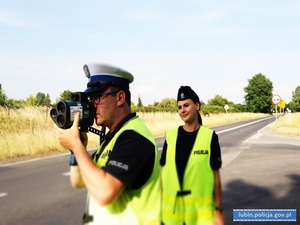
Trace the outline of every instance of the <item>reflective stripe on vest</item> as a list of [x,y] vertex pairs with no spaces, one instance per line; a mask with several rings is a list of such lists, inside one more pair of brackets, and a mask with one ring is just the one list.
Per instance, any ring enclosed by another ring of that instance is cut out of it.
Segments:
[[183,184],[182,190],[181,191],[177,173],[176,162],[176,142],[178,134],[178,128],[167,131],[166,134],[167,148],[166,163],[162,170],[162,183],[163,187],[162,210],[162,220],[165,225],[182,225],[184,221],[186,225],[199,225],[197,224],[211,225],[214,218],[214,198],[213,194],[214,188],[214,173],[210,165],[210,147],[213,130],[201,126],[199,130],[184,173]]
[[[109,154],[112,151],[117,139],[121,133],[127,130],[132,130],[140,134],[152,142],[155,147],[155,163],[152,174],[148,181],[139,189],[131,190],[125,188],[119,196],[110,204],[104,207],[99,205],[91,195],[89,202],[89,214],[93,216],[95,220],[91,224],[101,224],[148,225],[156,225],[160,224],[160,206],[161,190],[159,174],[160,173],[159,166],[157,145],[152,135],[148,129],[144,124],[139,117],[134,117],[125,124],[114,136],[107,145],[96,163],[100,167],[104,166],[108,160]],[[143,145],[139,150],[143,151]],[[96,151],[100,151],[101,147]]]

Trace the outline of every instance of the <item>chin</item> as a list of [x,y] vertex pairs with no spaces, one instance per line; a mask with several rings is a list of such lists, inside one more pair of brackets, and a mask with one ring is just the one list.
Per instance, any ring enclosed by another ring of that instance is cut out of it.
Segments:
[[181,117],[181,120],[185,122],[189,121],[188,120],[188,118],[186,117]]
[[99,118],[98,120],[96,116],[94,123],[95,122],[96,125],[100,126],[100,123]]

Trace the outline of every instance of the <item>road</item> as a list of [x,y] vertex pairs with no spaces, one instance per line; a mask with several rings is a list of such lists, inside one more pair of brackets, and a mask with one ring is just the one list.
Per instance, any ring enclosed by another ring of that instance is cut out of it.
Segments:
[[[223,163],[221,171],[222,186],[223,190],[224,214],[227,224],[235,224],[239,225],[244,223],[232,221],[232,209],[249,209],[253,208],[266,209],[286,208],[297,209],[297,216],[300,220],[300,204],[299,200],[300,186],[300,139],[284,137],[272,133],[264,127],[275,120],[275,117],[270,117],[211,128],[218,134],[221,146]],[[68,164],[69,154],[52,156],[2,165],[0,165],[0,225],[54,225],[80,225],[85,203],[85,190],[75,190],[71,188],[69,183]],[[155,139],[161,149],[164,139],[162,137]],[[255,225],[260,223],[255,221]],[[252,224],[248,222],[243,224]]]

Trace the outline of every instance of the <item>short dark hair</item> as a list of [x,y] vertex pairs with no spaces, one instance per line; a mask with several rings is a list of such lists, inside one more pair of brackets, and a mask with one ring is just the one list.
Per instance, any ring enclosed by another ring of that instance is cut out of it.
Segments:
[[130,108],[131,104],[131,93],[129,89],[128,88],[124,88],[116,86],[110,86],[108,87],[112,87],[112,91],[119,91],[121,90],[125,92],[126,99],[125,99],[129,106]]

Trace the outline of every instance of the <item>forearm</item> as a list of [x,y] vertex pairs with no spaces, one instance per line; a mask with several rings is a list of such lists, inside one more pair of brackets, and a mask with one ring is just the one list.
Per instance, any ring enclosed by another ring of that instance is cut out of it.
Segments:
[[120,193],[124,186],[120,181],[108,173],[104,170],[98,167],[93,161],[83,145],[76,147],[76,149],[72,150],[74,152],[78,165],[76,170],[75,167],[73,172],[76,172],[74,178],[77,181],[81,180],[81,182],[85,185],[89,192],[97,201],[100,205],[104,205],[108,204],[114,200],[116,196]]
[[55,127],[58,135],[58,139],[62,147],[69,150],[73,152],[77,161],[78,167],[70,170],[75,173],[71,175],[71,183],[75,185],[75,186],[85,184],[85,185],[89,192],[101,205],[108,204],[115,199],[124,188],[124,184],[119,180],[111,175],[100,168],[94,163],[86,149],[87,138],[86,133],[80,133],[78,128],[79,120],[79,113],[76,113],[72,127],[68,129],[63,129]]
[[80,171],[78,166],[70,166],[70,182],[72,187],[75,188],[80,188],[85,187],[85,185],[83,179],[82,179]]
[[220,174],[219,170],[215,170],[214,173],[215,180],[214,191],[214,199],[216,206],[221,206],[222,204],[222,192],[221,183]]
[[220,174],[219,170],[215,170],[214,172],[215,178],[214,197],[216,209],[215,212],[215,219],[213,224],[216,225],[224,225],[225,223],[224,217],[222,211],[222,194],[221,181]]

